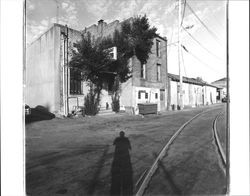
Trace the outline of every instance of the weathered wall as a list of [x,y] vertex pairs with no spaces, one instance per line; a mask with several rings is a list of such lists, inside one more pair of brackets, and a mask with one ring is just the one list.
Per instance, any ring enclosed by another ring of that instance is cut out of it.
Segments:
[[26,73],[25,96],[25,102],[32,107],[34,107],[37,105],[42,105],[48,107],[52,112],[56,110],[55,104],[56,102],[55,89],[58,75],[57,68],[54,63],[55,52],[54,49],[54,43],[55,29],[51,28],[29,46],[27,47],[26,60],[27,58],[26,69]]
[[217,92],[215,91],[217,91],[215,87],[208,86],[204,86],[205,98],[205,104],[212,104],[216,103],[216,98]]
[[[133,86],[150,87],[154,88],[165,89],[166,88],[167,80],[167,76],[166,69],[167,71],[166,65],[167,67],[166,56],[166,52],[165,47],[164,45],[165,41],[159,38],[157,38],[153,39],[154,43],[151,50],[151,54],[149,54],[149,58],[146,64],[146,77],[145,79],[141,78],[141,64],[139,60],[135,57],[133,59]],[[160,46],[161,56],[157,58],[156,51],[156,40],[162,41],[161,42]],[[157,81],[157,64],[161,64],[161,74],[160,81]]]
[[[64,109],[66,99],[63,99],[63,97],[66,97],[66,92],[63,92],[63,81],[65,86],[67,82],[68,82],[68,86],[69,90],[68,95],[69,112],[73,111],[75,106],[83,106],[84,104],[84,96],[87,94],[88,90],[86,83],[82,82],[81,86],[83,93],[82,95],[76,94],[71,94],[70,91],[70,75],[69,73],[68,80],[68,81],[64,81],[63,78],[63,65],[67,63],[65,58],[67,54],[67,49],[64,53],[64,44],[66,49],[67,47],[66,42],[64,42],[62,32],[66,32],[66,27],[61,25],[56,24],[56,28],[58,29],[59,27],[60,31],[60,35],[56,38],[61,40],[60,41],[60,46],[56,46],[56,48],[60,48],[60,84],[60,88],[56,88],[59,92],[61,100],[60,103],[60,110],[62,114]],[[72,55],[73,44],[81,40],[81,32],[70,28],[68,28],[68,62],[70,62]]]
[[[160,103],[160,89],[156,88],[138,87],[133,86],[133,88],[132,88],[134,92],[133,91],[134,98],[133,96],[134,102],[132,106],[132,107],[136,108],[139,103],[153,103],[157,104],[157,110],[159,111],[161,110]],[[144,91],[141,94],[140,99],[138,95],[140,91]],[[148,97],[144,96],[147,94],[145,93],[148,93]],[[156,99],[155,94],[157,94],[157,98]]]
[[177,82],[173,81],[170,81],[170,89],[171,87],[170,91],[171,95],[171,100],[170,105],[176,105],[177,107],[178,103],[178,99],[177,86]]
[[[66,109],[67,96],[65,88],[70,80],[69,75],[68,80],[65,80],[66,73],[65,67],[66,63],[66,51],[63,50],[67,47],[63,37],[62,32],[66,32],[65,26],[55,24],[28,48],[27,55],[27,62],[26,103],[33,107],[37,105],[41,105],[48,106],[52,112],[59,113],[63,113]],[[130,66],[133,67],[133,77],[126,83],[122,84],[121,105],[130,106],[137,106],[136,93],[132,86],[148,88],[150,92],[155,90],[160,91],[160,89],[165,90],[165,95],[164,99],[167,100],[167,78],[166,45],[166,41],[159,37],[157,40],[161,41],[160,49],[161,53],[160,57],[156,57],[156,38],[149,59],[146,66],[146,79],[144,80],[140,78],[140,62],[134,56]],[[85,29],[85,32],[91,32],[94,39],[112,35],[115,29],[121,29],[121,24],[118,20],[108,24],[104,22]],[[71,112],[75,105],[83,106],[84,102],[84,98],[88,91],[88,88],[84,82],[82,85],[83,95],[68,94],[69,102],[69,111]],[[79,31],[68,28],[69,38],[69,51],[68,62],[70,62],[71,56],[71,49],[74,43],[81,39],[81,32]],[[102,94],[101,106],[104,106],[106,102],[111,103],[111,98],[105,90]],[[157,67],[157,63],[161,64],[161,81],[156,81]],[[165,107],[168,105],[166,100]],[[160,97],[160,92],[158,96]]]
[[130,78],[129,80],[124,83],[121,84],[121,89],[120,104],[122,106],[132,106],[132,79]]
[[[215,87],[207,86],[203,86],[187,83],[183,83],[182,89],[183,91],[183,106],[186,107],[193,107],[201,105],[205,105],[212,104],[216,103],[216,89]],[[170,81],[170,85],[171,99],[170,104],[173,105],[178,105],[178,100],[177,87],[179,82],[174,81]]]
[[[133,57],[133,74],[132,81],[133,81],[132,85],[136,87],[145,87],[153,90],[157,89],[157,91],[160,91],[160,89],[164,90],[164,96],[165,104],[163,104],[161,110],[165,110],[167,107],[167,92],[168,94],[167,87],[168,82],[167,79],[167,58],[166,53],[167,55],[166,48],[166,41],[158,37],[153,40],[154,43],[151,49],[151,53],[149,54],[149,58],[146,64],[146,75],[145,79],[141,77],[141,62],[135,57]],[[156,54],[156,40],[160,41],[161,42],[159,50],[160,50],[160,56],[159,58]],[[160,64],[160,79],[158,82],[157,79],[157,64]],[[137,97],[132,96],[135,98]]]
[[[168,84],[167,77],[167,61],[166,40],[158,37],[153,40],[154,43],[151,50],[148,61],[146,65],[146,78],[142,79],[140,75],[141,69],[141,64],[139,60],[135,57],[132,58],[132,65],[133,69],[132,84],[130,85],[137,87],[143,87],[155,89],[165,89],[164,97],[165,99],[164,110],[167,106],[167,82]],[[113,32],[117,29],[121,29],[121,24],[118,20],[108,24],[104,22],[102,22],[97,25],[93,25],[85,29],[84,32],[90,32],[94,40],[100,37],[112,36]],[[136,106],[136,93],[125,88],[126,84],[122,86],[121,104],[127,106]],[[161,65],[161,80],[157,82],[157,63]],[[156,40],[161,42],[159,50],[161,54],[160,57],[157,57],[156,52]],[[110,99],[106,93],[102,98],[104,100],[109,102]],[[126,96],[124,96],[125,94],[126,92]]]

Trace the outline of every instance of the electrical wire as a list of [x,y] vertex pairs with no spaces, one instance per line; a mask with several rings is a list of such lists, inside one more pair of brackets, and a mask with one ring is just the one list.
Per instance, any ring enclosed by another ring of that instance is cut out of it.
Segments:
[[182,25],[182,27],[187,34],[197,43],[198,43],[199,47],[200,46],[210,54],[219,60],[223,61],[222,60],[222,59],[218,57],[218,56],[214,54],[210,51],[204,46],[196,39],[195,40],[194,36],[192,36]]
[[182,26],[185,13],[186,5],[186,0],[184,0],[184,8],[182,16],[181,25],[179,26]]
[[214,32],[210,30],[207,26],[198,16],[188,3],[186,3],[186,4],[190,10],[193,14],[199,21],[206,29],[210,34],[213,38],[214,36],[214,38],[221,46],[220,40],[215,33],[212,33]]
[[206,63],[201,60],[196,56],[188,50],[187,49],[185,46],[181,45],[184,50],[194,58],[201,63],[211,70],[212,70],[217,73],[221,71],[219,71],[217,70],[212,67]]

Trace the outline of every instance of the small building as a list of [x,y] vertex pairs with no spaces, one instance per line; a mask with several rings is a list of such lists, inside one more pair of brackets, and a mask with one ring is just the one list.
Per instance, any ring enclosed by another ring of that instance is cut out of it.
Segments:
[[[184,108],[192,107],[196,107],[202,105],[208,105],[216,103],[216,97],[217,87],[213,85],[209,84],[202,80],[198,78],[198,79],[193,78],[183,77],[182,94],[183,92],[183,104]],[[170,100],[170,104],[172,109],[174,110],[178,108],[179,104],[178,105],[179,95],[179,91],[180,79],[178,75],[176,75],[168,73],[169,82]]]
[[[76,107],[84,105],[84,98],[88,92],[89,88],[86,83],[73,78],[77,74],[73,74],[74,70],[67,67],[71,57],[71,49],[73,49],[73,44],[81,39],[82,34],[90,32],[94,39],[111,35],[115,30],[121,28],[121,22],[117,21],[108,24],[101,20],[97,24],[86,28],[82,31],[78,31],[59,24],[54,24],[43,34],[27,47],[25,71],[25,103],[33,107],[40,105],[47,107],[52,112],[56,114],[66,115],[75,109]],[[153,41],[152,51],[146,64],[142,65],[135,56],[130,59],[129,65],[133,71],[132,76],[127,82],[122,84],[120,100],[120,104],[123,108],[136,109],[138,103],[156,103],[158,111],[167,109],[167,88],[168,84],[167,75],[167,57],[166,53],[167,43],[167,39],[157,36]],[[103,90],[101,100],[101,107],[105,107],[107,102],[111,106],[111,96],[108,92]]]
[[227,96],[227,79],[226,77],[221,79],[220,79],[213,82],[210,84],[214,85],[218,87],[217,92],[217,101],[220,102],[221,102],[223,98]]

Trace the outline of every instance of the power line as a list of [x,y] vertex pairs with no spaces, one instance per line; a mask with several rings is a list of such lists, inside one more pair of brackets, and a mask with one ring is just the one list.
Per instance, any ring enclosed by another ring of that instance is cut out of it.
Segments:
[[209,65],[201,60],[196,56],[188,50],[187,49],[184,45],[181,45],[184,50],[194,58],[201,63],[210,69],[217,73],[217,72],[221,72],[213,68]]
[[214,32],[210,30],[207,26],[198,16],[195,12],[190,6],[188,3],[186,3],[188,7],[194,15],[206,29],[210,34],[213,38],[214,37],[217,42],[221,45],[220,40],[215,33],[212,33]]
[[184,0],[184,6],[182,18],[181,25],[179,26],[182,26],[185,13],[186,4],[186,0]]
[[199,44],[197,45],[199,45],[210,54],[216,58],[222,61],[221,58],[220,58],[216,55],[214,54],[210,51],[204,46],[196,39],[182,26],[182,27],[189,36],[197,43]]

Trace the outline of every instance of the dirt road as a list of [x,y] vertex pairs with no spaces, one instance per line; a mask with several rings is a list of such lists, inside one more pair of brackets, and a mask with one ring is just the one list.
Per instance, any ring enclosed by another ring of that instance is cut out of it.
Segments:
[[[28,195],[108,195],[110,190],[111,182],[111,168],[114,152],[113,141],[118,135],[120,130],[124,130],[130,141],[132,146],[132,150],[130,154],[133,171],[133,185],[145,170],[150,167],[154,160],[155,156],[178,128],[185,122],[198,113],[209,108],[205,107],[203,108],[193,109],[182,111],[168,112],[161,115],[151,115],[144,118],[137,116],[127,116],[99,117],[71,119],[55,119],[48,121],[43,121],[30,124],[26,126],[26,191]],[[220,110],[225,106],[219,105],[211,106]]]
[[180,134],[170,147],[166,155],[159,165],[159,169],[153,177],[150,183],[145,195],[218,195],[226,194],[226,176],[221,167],[221,159],[216,146],[212,126],[213,126],[213,122],[217,115],[221,112],[221,108],[217,108],[201,115],[184,128]]

